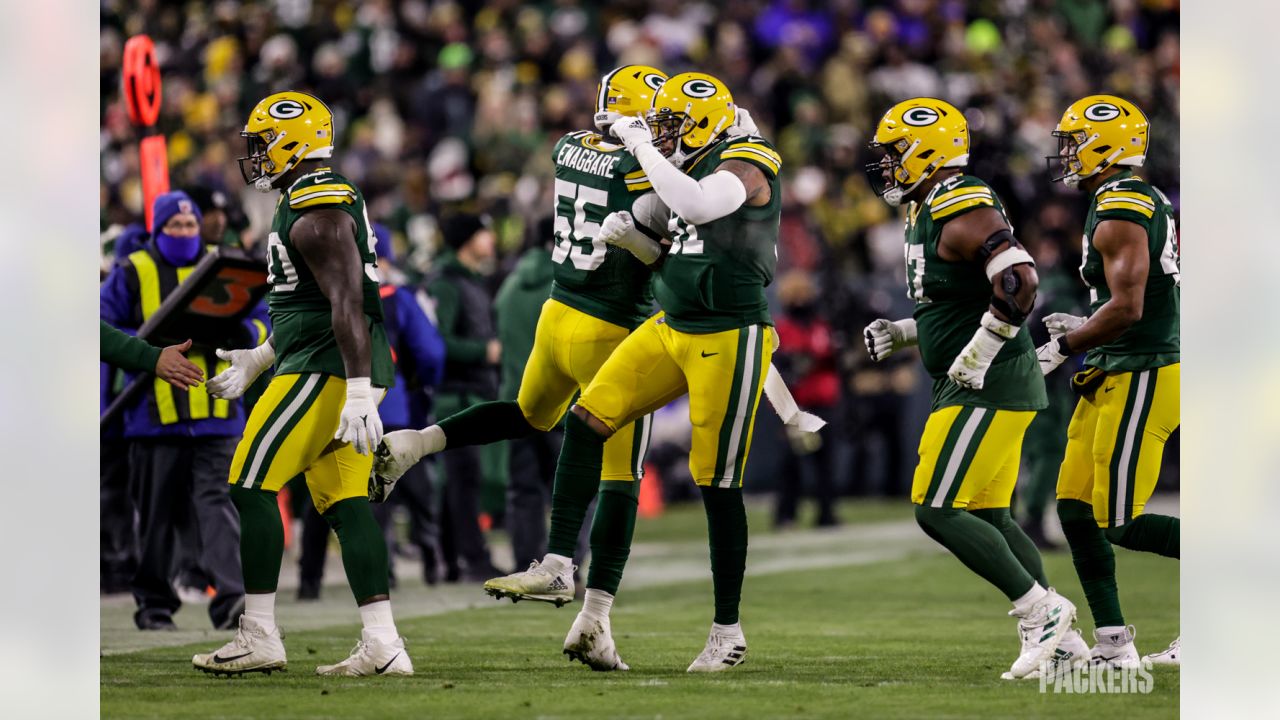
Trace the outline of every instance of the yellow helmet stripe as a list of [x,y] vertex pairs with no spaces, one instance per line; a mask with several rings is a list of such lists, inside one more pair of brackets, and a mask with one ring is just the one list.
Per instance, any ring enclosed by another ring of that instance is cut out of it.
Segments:
[[956,201],[947,204],[946,208],[931,207],[931,218],[937,219],[949,216],[962,210],[982,205],[993,206],[994,203],[990,197],[976,196],[971,199]]
[[1154,216],[1154,207],[1127,200],[1111,200],[1113,201],[1100,202],[1097,206],[1097,211],[1101,212],[1119,210],[1124,210],[1136,212],[1149,218]]

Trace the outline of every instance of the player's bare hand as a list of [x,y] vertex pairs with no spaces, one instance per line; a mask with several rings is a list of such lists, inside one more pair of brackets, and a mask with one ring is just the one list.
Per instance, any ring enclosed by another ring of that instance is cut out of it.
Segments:
[[486,362],[491,365],[495,365],[499,363],[501,358],[501,344],[499,340],[495,339],[490,339],[486,346]]
[[163,348],[155,368],[155,375],[178,389],[187,390],[198,385],[204,381],[203,370],[187,359],[184,355],[192,346],[192,342],[189,338],[184,343]]

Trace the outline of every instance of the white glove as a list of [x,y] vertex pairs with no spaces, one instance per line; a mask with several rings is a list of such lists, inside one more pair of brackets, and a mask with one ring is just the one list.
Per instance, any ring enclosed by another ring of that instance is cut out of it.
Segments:
[[989,311],[982,316],[981,326],[972,339],[962,350],[953,362],[947,375],[961,387],[974,390],[981,390],[984,385],[984,377],[992,362],[1007,340],[1015,338],[1020,327],[1001,321]]
[[877,319],[864,328],[864,339],[869,353],[873,361],[881,361],[905,347],[918,345],[916,322],[909,318],[898,321],[892,321],[885,319]]
[[731,138],[758,135],[759,131],[750,114],[746,109],[739,106],[735,108],[735,122],[730,127],[726,134]]
[[1048,342],[1038,348],[1036,354],[1042,374],[1047,376],[1068,359],[1069,355],[1063,353],[1060,344],[1062,335],[1053,335]]
[[230,362],[231,366],[206,382],[206,386],[210,395],[218,399],[231,400],[241,397],[247,389],[263,371],[275,362],[275,349],[269,340],[251,349],[224,350],[219,348],[216,352],[218,358]]
[[1086,322],[1087,318],[1063,313],[1054,313],[1044,317],[1043,322],[1050,335],[1051,338],[1076,330]]
[[638,230],[630,213],[626,211],[618,211],[608,215],[604,220],[596,238],[610,244],[625,249],[646,265],[654,263],[661,256],[661,248],[658,242],[646,236]]
[[653,137],[649,127],[643,118],[631,116],[620,119],[611,126],[611,133],[625,146],[628,151],[633,153],[638,146],[652,144]]
[[1069,353],[1063,351],[1061,339],[1063,335],[1080,327],[1086,322],[1087,318],[1063,313],[1054,313],[1044,317],[1043,322],[1050,335],[1049,341],[1037,349],[1037,356],[1042,374],[1047,375],[1058,367],[1069,358]]
[[346,398],[341,412],[338,429],[334,438],[345,443],[351,443],[359,454],[368,454],[377,447],[382,438],[383,428],[371,387],[370,378],[347,378]]

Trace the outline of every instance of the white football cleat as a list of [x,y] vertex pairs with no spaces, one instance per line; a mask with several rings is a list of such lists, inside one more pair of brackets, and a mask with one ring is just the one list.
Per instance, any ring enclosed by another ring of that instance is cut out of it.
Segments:
[[390,675],[410,676],[414,674],[413,665],[406,650],[403,637],[397,637],[395,641],[388,643],[369,636],[366,631],[362,631],[362,638],[353,649],[350,656],[341,662],[331,665],[318,666],[315,671],[317,675],[330,676],[367,676]]
[[399,479],[425,456],[442,450],[443,446],[434,449],[428,445],[420,431],[408,429],[386,433],[373,453],[374,459],[369,481],[369,501],[374,502],[384,502],[391,493]]
[[705,648],[687,669],[687,672],[719,672],[744,663],[747,652],[747,644],[740,625],[726,626],[713,624]]
[[1024,678],[1052,659],[1056,650],[1070,631],[1076,616],[1076,606],[1052,588],[1048,588],[1046,595],[1032,606],[1025,616],[1020,619],[1018,628],[1022,643],[1022,650],[1008,672],[1015,679]]
[[[1078,630],[1072,629],[1066,634],[1050,659],[1045,665],[1032,671],[1021,678],[1015,678],[1011,672],[1005,672],[1000,677],[1005,680],[1024,679],[1038,679],[1047,671],[1049,677],[1054,677],[1068,673],[1070,668],[1087,664],[1090,657],[1090,649]],[[1023,632],[1019,631],[1020,637]]]
[[563,652],[571,661],[576,660],[588,666],[595,671],[629,670],[629,666],[621,660],[611,635],[610,621],[607,617],[600,619],[588,616],[585,611],[578,614],[564,642]]
[[573,574],[577,568],[571,565],[559,573],[553,573],[537,560],[530,564],[529,569],[486,581],[483,588],[486,593],[498,599],[508,597],[514,602],[524,599],[553,603],[559,608],[575,599],[575,589]]
[[267,632],[259,623],[244,615],[240,615],[237,632],[231,641],[212,653],[193,655],[192,662],[195,668],[207,673],[226,675],[235,675],[252,672],[261,672],[269,675],[273,671],[285,671],[287,664],[286,654],[282,641],[283,635],[278,626]]
[[1180,665],[1180,635],[1170,645],[1167,649],[1158,653],[1150,654],[1143,657],[1143,659],[1154,664],[1175,665]]
[[1124,628],[1124,632],[1101,634],[1095,629],[1094,633],[1096,642],[1091,651],[1091,662],[1100,665],[1106,665],[1117,668],[1136,668],[1140,666],[1140,657],[1136,649],[1134,641],[1136,635],[1135,628],[1131,625]]

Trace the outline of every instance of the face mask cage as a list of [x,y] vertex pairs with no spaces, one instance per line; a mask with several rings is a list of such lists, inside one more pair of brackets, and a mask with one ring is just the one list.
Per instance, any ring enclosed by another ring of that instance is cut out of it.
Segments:
[[242,132],[241,135],[246,139],[247,149],[247,155],[237,159],[242,176],[247,184],[253,185],[258,179],[269,176],[275,172],[275,166],[268,156],[268,149],[274,137],[274,131],[268,130],[261,133],[254,133]]
[[[905,175],[905,170],[902,165],[900,150],[894,146],[873,143],[870,147],[874,150],[881,150],[884,154],[878,161],[866,164],[864,169],[871,187],[877,195],[883,197],[891,190],[901,186],[901,177]],[[903,140],[898,143],[903,144],[907,141]]]
[[662,152],[664,156],[670,157],[678,148],[681,139],[692,131],[696,125],[688,113],[668,110],[660,111],[650,110],[647,116],[647,122],[654,136],[653,144]]
[[1065,181],[1069,178],[1077,177],[1083,172],[1083,165],[1079,157],[1079,151],[1086,139],[1086,133],[1080,129],[1076,131],[1056,131],[1052,134],[1058,139],[1058,151],[1056,155],[1045,157],[1048,172],[1053,182]]

